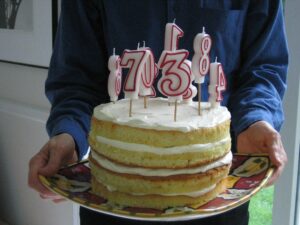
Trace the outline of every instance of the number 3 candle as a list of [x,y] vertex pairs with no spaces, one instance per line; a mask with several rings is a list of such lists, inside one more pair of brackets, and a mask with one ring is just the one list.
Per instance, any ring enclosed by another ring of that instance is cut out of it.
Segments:
[[159,68],[162,69],[162,78],[158,82],[158,88],[160,92],[164,95],[169,97],[169,101],[182,100],[182,96],[187,90],[189,88],[191,76],[191,70],[189,66],[186,62],[189,53],[186,49],[177,50],[178,46],[178,42],[179,38],[183,36],[183,31],[174,23],[167,23],[165,33],[165,49],[162,53],[159,60],[158,65]]
[[172,24],[168,23],[166,26],[165,39],[165,49],[162,53],[159,60],[158,65],[159,68],[162,69],[162,76],[158,83],[158,89],[163,95],[168,96],[168,101],[175,102],[174,121],[176,121],[177,103],[178,100],[181,101],[185,93],[188,89],[191,82],[191,70],[189,66],[185,61],[190,53],[184,49],[177,50],[178,44],[178,39],[183,36],[183,31],[173,22]]

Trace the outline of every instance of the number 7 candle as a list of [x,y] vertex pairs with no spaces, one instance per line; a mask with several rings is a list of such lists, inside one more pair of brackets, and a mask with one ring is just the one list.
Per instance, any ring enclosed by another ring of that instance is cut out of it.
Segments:
[[124,50],[123,54],[121,58],[120,65],[124,68],[129,68],[129,70],[125,80],[124,87],[125,98],[129,98],[130,100],[130,105],[129,116],[131,117],[132,100],[134,99],[138,99],[138,96],[140,88],[140,83],[141,77],[146,61],[150,54],[151,54],[149,50],[143,49],[139,49],[139,48],[136,50]]

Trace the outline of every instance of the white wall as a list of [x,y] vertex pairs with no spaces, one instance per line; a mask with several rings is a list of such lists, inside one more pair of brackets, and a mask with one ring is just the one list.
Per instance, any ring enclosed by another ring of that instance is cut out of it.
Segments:
[[299,37],[300,25],[299,21],[300,19],[299,11],[300,7],[300,0],[286,0],[285,13],[287,31],[290,53],[290,66],[288,74],[288,88],[285,96],[284,103],[285,113],[286,119],[281,133],[285,148],[288,155],[289,161],[281,178],[275,187],[275,193],[273,213],[273,225],[300,225],[300,221],[296,222],[297,217],[299,217],[300,211],[295,211],[297,203],[297,191],[300,195],[299,184],[299,180],[297,180],[299,171],[299,153],[300,131],[300,91],[299,87],[300,81],[300,63],[299,65],[300,53]]
[[0,218],[12,225],[72,225],[74,220],[73,215],[73,205],[68,202],[60,204],[55,204],[51,202],[40,199],[38,194],[27,187],[28,161],[41,147],[48,139],[45,129],[45,123],[50,106],[44,95],[44,82],[47,74],[47,70],[5,63],[0,63],[0,164]]

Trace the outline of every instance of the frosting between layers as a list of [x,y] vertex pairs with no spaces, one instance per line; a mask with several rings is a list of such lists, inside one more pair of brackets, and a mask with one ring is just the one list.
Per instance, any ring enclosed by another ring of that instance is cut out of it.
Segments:
[[177,113],[177,121],[174,123],[174,105],[169,106],[167,98],[148,98],[148,106],[145,110],[143,99],[134,100],[132,106],[132,117],[128,116],[129,108],[129,99],[123,99],[113,103],[102,104],[94,108],[94,112],[93,116],[99,120],[110,121],[114,123],[147,129],[162,130],[173,130],[187,132],[201,128],[209,127],[213,127],[230,119],[231,117],[229,112],[226,107],[220,106],[221,107],[210,108],[210,103],[205,102],[201,102],[202,115],[198,116],[198,102],[184,103],[178,104]]
[[[209,192],[215,188],[216,186],[216,184],[211,185],[211,186],[198,191],[190,192],[175,193],[163,194],[159,193],[161,194],[153,193],[153,194],[157,195],[166,196],[180,196],[180,195],[192,197],[198,197],[203,195]],[[112,192],[117,191],[117,188],[111,187],[113,186],[103,184],[101,181],[97,181],[99,182],[106,187],[108,191]],[[142,196],[146,195],[150,195],[151,193],[130,193],[130,195]]]
[[230,150],[224,157],[210,164],[194,168],[172,169],[154,169],[138,167],[129,167],[119,164],[112,162],[96,153],[92,152],[91,153],[92,158],[100,165],[104,168],[113,172],[131,174],[146,176],[163,176],[161,177],[167,176],[185,174],[192,174],[203,173],[211,169],[230,164],[232,160],[232,154]]
[[204,144],[195,144],[183,146],[179,146],[166,148],[156,147],[151,146],[142,144],[131,143],[115,140],[100,136],[97,136],[96,138],[98,142],[117,148],[123,149],[128,151],[143,152],[147,152],[156,154],[161,155],[166,155],[177,154],[185,152],[185,153],[189,152],[193,152],[206,151],[213,148],[214,147],[222,145],[231,140],[230,136],[227,137],[217,142]]

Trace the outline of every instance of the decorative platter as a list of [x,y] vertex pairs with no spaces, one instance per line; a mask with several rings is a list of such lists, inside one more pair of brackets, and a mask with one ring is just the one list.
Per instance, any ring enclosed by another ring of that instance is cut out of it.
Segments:
[[233,160],[230,173],[227,179],[227,190],[220,194],[214,199],[204,205],[195,208],[191,207],[186,207],[168,208],[163,210],[159,210],[146,208],[124,207],[111,204],[105,199],[96,195],[91,192],[90,183],[91,175],[87,160],[61,169],[57,174],[51,177],[46,177],[40,176],[41,182],[52,191],[84,207],[107,214],[130,219],[150,221],[172,221],[189,220],[198,218],[202,218],[222,213],[234,208],[246,202],[260,190],[264,187],[273,172],[273,168],[267,155],[255,155],[235,154]]

